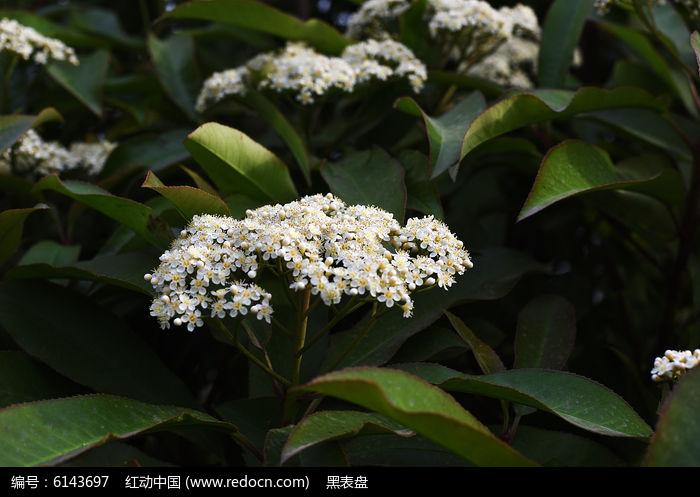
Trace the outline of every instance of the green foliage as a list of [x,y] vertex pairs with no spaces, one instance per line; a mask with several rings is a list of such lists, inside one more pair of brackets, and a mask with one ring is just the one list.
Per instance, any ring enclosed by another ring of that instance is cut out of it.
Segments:
[[[361,8],[362,1],[320,3],[213,0],[172,2],[7,1],[1,14],[75,49],[79,65],[36,52],[28,58],[6,49],[0,51],[0,376],[0,466],[118,465],[129,459],[141,465],[226,466],[697,466],[700,462],[698,411],[700,372],[691,370],[660,389],[650,378],[663,376],[663,351],[700,349],[700,121],[700,24],[680,3],[615,2],[608,15],[597,13],[592,0],[529,2],[542,28],[515,30],[507,42],[490,35],[435,30],[435,2],[412,0],[406,12],[364,27],[355,40],[340,21]],[[394,61],[373,76],[374,60],[354,69],[344,49],[370,37],[402,41],[426,76]],[[309,52],[285,69],[275,56],[285,49],[313,48],[324,66],[302,77]],[[366,229],[343,229],[376,220],[383,211],[406,230],[417,217],[436,231],[400,235],[388,220]],[[351,205],[369,206],[350,225],[328,193]],[[316,195],[328,218],[312,209],[281,206]],[[203,108],[200,93],[215,72],[211,103]],[[246,294],[249,313],[232,312],[234,296]],[[457,268],[457,239],[473,267]],[[310,248],[321,223],[324,243],[318,257]],[[351,251],[366,264],[360,270],[342,258]],[[330,67],[343,67],[344,85],[337,85]],[[353,248],[368,232],[378,244]],[[403,268],[407,257],[422,261],[412,273]],[[202,284],[182,298],[185,280]],[[300,223],[294,230],[278,228],[291,218]],[[673,371],[693,369],[690,357]],[[313,263],[322,266],[311,276],[304,268]],[[514,3],[492,0],[494,9]]]

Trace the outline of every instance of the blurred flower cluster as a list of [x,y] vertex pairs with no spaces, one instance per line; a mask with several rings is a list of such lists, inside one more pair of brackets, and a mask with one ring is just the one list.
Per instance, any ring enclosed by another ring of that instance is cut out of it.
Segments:
[[282,51],[259,54],[243,66],[215,73],[205,81],[197,100],[196,107],[199,112],[230,95],[245,95],[249,87],[289,94],[302,104],[312,104],[316,98],[332,91],[352,92],[357,84],[375,80],[407,79],[416,93],[420,91],[427,76],[425,67],[406,46],[389,39],[381,42],[370,40],[348,46],[340,57],[332,57],[321,54],[302,43],[288,43]]
[[83,169],[88,175],[96,175],[100,173],[110,153],[116,148],[117,144],[106,140],[92,143],[80,142],[73,142],[68,149],[56,141],[46,142],[35,131],[30,129],[24,134],[15,147],[7,149],[0,154],[0,173],[8,174],[14,171],[21,174],[32,176],[39,176],[79,169]]
[[14,20],[3,18],[0,22],[0,51],[7,50],[19,54],[25,61],[30,59],[39,64],[45,64],[50,60],[66,61],[77,66],[79,62],[74,50],[59,40],[41,35],[34,29],[23,25]]

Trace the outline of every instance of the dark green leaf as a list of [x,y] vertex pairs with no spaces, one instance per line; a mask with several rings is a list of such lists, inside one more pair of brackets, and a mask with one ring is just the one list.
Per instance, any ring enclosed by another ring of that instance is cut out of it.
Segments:
[[41,207],[19,209],[10,209],[0,213],[0,265],[7,261],[15,252],[21,239],[24,223],[26,219],[32,212],[46,208],[45,205]]
[[262,451],[267,432],[279,425],[279,421],[282,415],[280,403],[278,399],[271,397],[262,397],[260,398],[244,398],[231,401],[216,406],[216,412],[220,415],[223,420],[230,422],[238,426],[240,432],[244,435]]
[[86,205],[98,211],[128,227],[152,244],[161,249],[167,248],[173,237],[172,233],[167,223],[152,211],[150,207],[127,198],[115,196],[95,185],[74,181],[61,181],[56,174],[45,177],[35,185],[35,190],[54,190]]
[[685,75],[678,69],[670,67],[666,60],[648,38],[646,34],[628,27],[599,21],[600,26],[617,37],[634,50],[649,66],[652,70],[666,85],[672,91],[679,96],[687,110],[696,117],[697,111],[694,104],[694,100],[687,80]]
[[564,87],[566,76],[573,60],[573,54],[582,32],[586,19],[593,7],[593,0],[556,0],[549,8],[542,30],[538,66],[538,81],[540,87],[549,88],[560,88]]
[[700,467],[700,421],[698,414],[700,407],[700,370],[697,368],[680,379],[667,400],[660,414],[656,430],[642,465],[649,466]]
[[[156,402],[191,406],[196,404],[186,386],[164,365],[156,354],[123,322],[116,316],[100,307],[91,299],[64,287],[38,281],[13,280],[0,283],[0,323],[19,345],[27,352],[74,381],[100,391]],[[41,302],[42,312],[36,312],[36,302]]]
[[78,393],[76,385],[20,351],[0,351],[0,408],[19,403],[61,397]]
[[183,35],[174,35],[163,41],[151,34],[148,38],[149,51],[159,78],[166,92],[171,99],[191,120],[196,121],[195,101],[201,85],[201,81],[194,57],[194,44],[191,37]]
[[284,115],[265,97],[261,94],[255,91],[249,91],[246,95],[244,101],[259,114],[258,115],[270,124],[285,142],[293,154],[306,181],[310,186],[311,180],[310,173],[311,167],[307,145],[297,131],[290,123]]
[[481,370],[487,374],[502,371],[506,369],[500,358],[494,350],[487,344],[478,338],[470,328],[457,316],[445,310],[444,313],[448,318],[459,337],[469,346],[473,353]]
[[[410,319],[403,317],[400,311],[389,312],[378,318],[372,329],[340,363],[339,367],[362,365],[380,365],[386,363],[407,339],[422,330],[440,318],[444,310],[460,302],[475,300],[494,300],[505,296],[523,276],[532,272],[544,272],[546,268],[522,253],[504,248],[492,248],[473,258],[474,268],[457,278],[457,283],[446,292],[438,289],[415,295],[413,315]],[[351,343],[364,324],[360,323],[357,327],[346,333],[340,334],[334,342],[327,356],[326,364],[331,364]]]
[[507,97],[488,108],[472,122],[464,137],[460,158],[462,158],[483,142],[524,126],[549,120],[568,117],[585,112],[615,108],[636,107],[664,111],[665,104],[645,91],[634,88],[619,88],[610,90],[588,87],[584,87],[575,92],[563,90],[536,90],[528,92],[519,92]]
[[140,166],[154,171],[158,171],[168,166],[188,158],[189,154],[182,143],[189,131],[185,129],[175,129],[155,135],[142,136],[121,143],[110,155],[105,164],[103,175],[111,174],[131,166]]
[[590,117],[613,126],[647,142],[687,159],[692,158],[692,152],[672,125],[664,118],[657,113],[646,109],[634,109],[630,108],[600,111],[585,114],[581,117],[586,118]]
[[188,186],[165,186],[151,170],[149,172],[142,186],[156,191],[173,203],[173,204],[182,215],[188,222],[194,215],[209,214],[223,216],[230,216],[231,212],[225,202],[219,197],[194,187]]
[[609,449],[589,439],[568,433],[552,431],[540,428],[525,426],[521,424],[512,443],[513,447],[520,451],[528,457],[540,463],[544,466],[567,467],[618,467],[625,466],[624,462]]
[[89,56],[80,56],[80,64],[75,66],[62,62],[54,62],[47,66],[47,70],[53,78],[87,107],[98,117],[102,117],[102,88],[109,62],[109,56],[106,51],[100,50]]
[[483,112],[486,106],[484,98],[479,92],[474,92],[467,98],[456,105],[446,113],[437,118],[430,117],[422,110],[414,100],[409,97],[403,97],[394,104],[396,108],[410,114],[423,118],[430,143],[431,171],[431,176],[435,177],[460,161],[462,157],[461,153],[464,144],[465,134],[476,117]]
[[639,177],[631,177],[616,170],[607,153],[600,148],[588,145],[581,141],[567,140],[550,150],[543,160],[537,177],[530,193],[518,217],[519,221],[524,219],[538,212],[556,202],[575,195],[596,190],[628,188],[659,178],[661,171],[649,172],[649,176]]
[[215,123],[206,123],[195,130],[185,139],[185,147],[205,170],[223,194],[242,193],[258,200],[267,201],[285,202],[295,199],[298,195],[287,168],[274,154],[238,130]]
[[0,430],[4,434],[0,441],[0,466],[33,466],[58,464],[90,449],[113,440],[126,439],[147,432],[189,426],[204,426],[233,433],[237,432],[235,426],[215,419],[204,413],[179,407],[152,405],[129,399],[104,395],[89,395],[17,405],[0,411]]
[[652,433],[651,429],[625,401],[609,389],[587,378],[570,373],[556,371],[532,369],[520,369],[480,376],[467,375],[437,364],[407,364],[396,367],[418,376],[448,391],[471,393],[519,403],[540,409],[554,414],[574,425],[589,431],[609,436],[628,437],[649,437]]
[[346,38],[325,22],[315,19],[311,19],[305,22],[261,2],[250,0],[212,0],[205,2],[191,1],[180,5],[171,11],[166,13],[164,17],[177,18],[191,18],[207,20],[248,28],[279,36],[288,40],[305,41],[311,45],[325,52],[339,54],[351,41]]
[[93,37],[111,42],[130,49],[140,49],[143,45],[143,41],[138,37],[127,34],[121,26],[116,12],[109,10],[95,7],[75,6],[71,13],[71,25],[83,31],[89,33]]
[[532,462],[497,438],[471,414],[460,406],[451,396],[416,377],[397,370],[364,367],[366,368],[351,368],[324,375],[301,387],[302,390],[311,391],[340,398],[380,413],[410,428],[478,465],[504,466],[508,465],[531,466]]
[[14,143],[28,130],[39,125],[44,122],[54,120],[63,120],[60,114],[53,108],[46,108],[37,115],[6,115],[0,117],[0,152],[4,151]]
[[308,448],[327,441],[367,434],[388,432],[405,437],[414,436],[413,432],[400,424],[379,414],[351,411],[325,411],[315,413],[302,419],[295,427],[288,439],[282,451],[281,458],[282,464],[288,459]]
[[554,295],[543,295],[530,301],[519,313],[515,343],[515,359],[514,368],[536,368],[559,369],[563,368],[573,348],[576,335],[576,319],[574,307],[563,297]]
[[143,275],[152,271],[158,260],[144,252],[130,252],[120,254],[100,255],[90,260],[71,263],[59,261],[43,263],[36,261],[31,264],[23,260],[21,265],[10,270],[7,276],[11,279],[30,279],[59,278],[96,281],[118,286],[153,297],[153,287],[143,279]]
[[408,438],[401,437],[391,434],[379,434],[377,435],[367,435],[355,438],[343,443],[343,449],[349,461],[352,466],[406,467],[449,468],[471,466],[467,461],[432,441],[420,436],[416,436]]
[[324,163],[321,168],[321,174],[333,193],[349,205],[359,204],[376,206],[392,213],[399,222],[403,222],[406,203],[406,189],[404,183],[404,171],[400,164],[381,149],[376,147],[371,150],[353,152],[348,154],[337,162],[331,163]]
[[18,265],[42,264],[46,264],[54,266],[65,266],[77,262],[80,251],[80,246],[75,246],[63,245],[50,240],[43,240],[32,246],[24,255]]
[[438,219],[443,219],[444,215],[440,200],[439,194],[435,186],[430,180],[429,162],[426,156],[419,152],[414,150],[403,150],[399,156],[399,162],[403,165],[406,172],[405,176],[405,180],[407,195],[407,209],[412,209],[428,215],[432,215]]

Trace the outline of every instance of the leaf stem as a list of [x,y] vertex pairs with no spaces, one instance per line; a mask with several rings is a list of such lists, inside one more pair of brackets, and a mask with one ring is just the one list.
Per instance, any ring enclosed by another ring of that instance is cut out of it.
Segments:
[[243,353],[245,357],[262,369],[268,374],[286,386],[290,385],[290,381],[277,373],[270,367],[269,367],[257,358],[240,343],[235,335],[233,335],[218,317],[212,320],[221,331],[232,340],[236,348]]
[[306,288],[301,294],[299,298],[300,304],[297,310],[295,327],[292,339],[293,354],[291,371],[290,376],[291,381],[287,389],[284,408],[284,423],[292,423],[296,414],[296,394],[292,389],[300,384],[302,355],[301,350],[303,349],[306,338],[307,327],[308,323],[308,311],[310,302],[311,290]]

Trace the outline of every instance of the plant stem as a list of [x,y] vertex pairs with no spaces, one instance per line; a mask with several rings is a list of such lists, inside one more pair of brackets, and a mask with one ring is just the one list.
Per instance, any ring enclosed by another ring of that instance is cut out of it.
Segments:
[[237,349],[243,353],[245,357],[262,369],[268,374],[283,384],[287,386],[291,383],[288,380],[277,373],[256,357],[241,344],[240,343],[235,335],[230,332],[219,318],[216,318],[212,320],[222,332],[232,340]]
[[355,297],[353,297],[338,314],[336,314],[330,322],[326,325],[301,349],[296,354],[302,354],[311,347],[334,326],[341,320],[349,314],[363,305],[364,305],[364,302],[355,303]]
[[363,329],[355,338],[352,342],[334,362],[329,367],[324,370],[324,374],[336,368],[340,363],[364,337],[372,327],[376,320],[384,311],[377,311],[377,302],[373,302],[372,313],[369,320]]
[[300,352],[304,346],[308,322],[308,311],[310,302],[311,290],[306,288],[302,293],[299,299],[301,304],[297,309],[295,328],[292,336],[293,344],[292,343],[293,351],[292,366],[290,376],[291,381],[288,387],[285,400],[284,411],[284,423],[292,423],[296,414],[296,393],[292,391],[293,387],[298,386],[300,382],[301,364],[303,355]]

